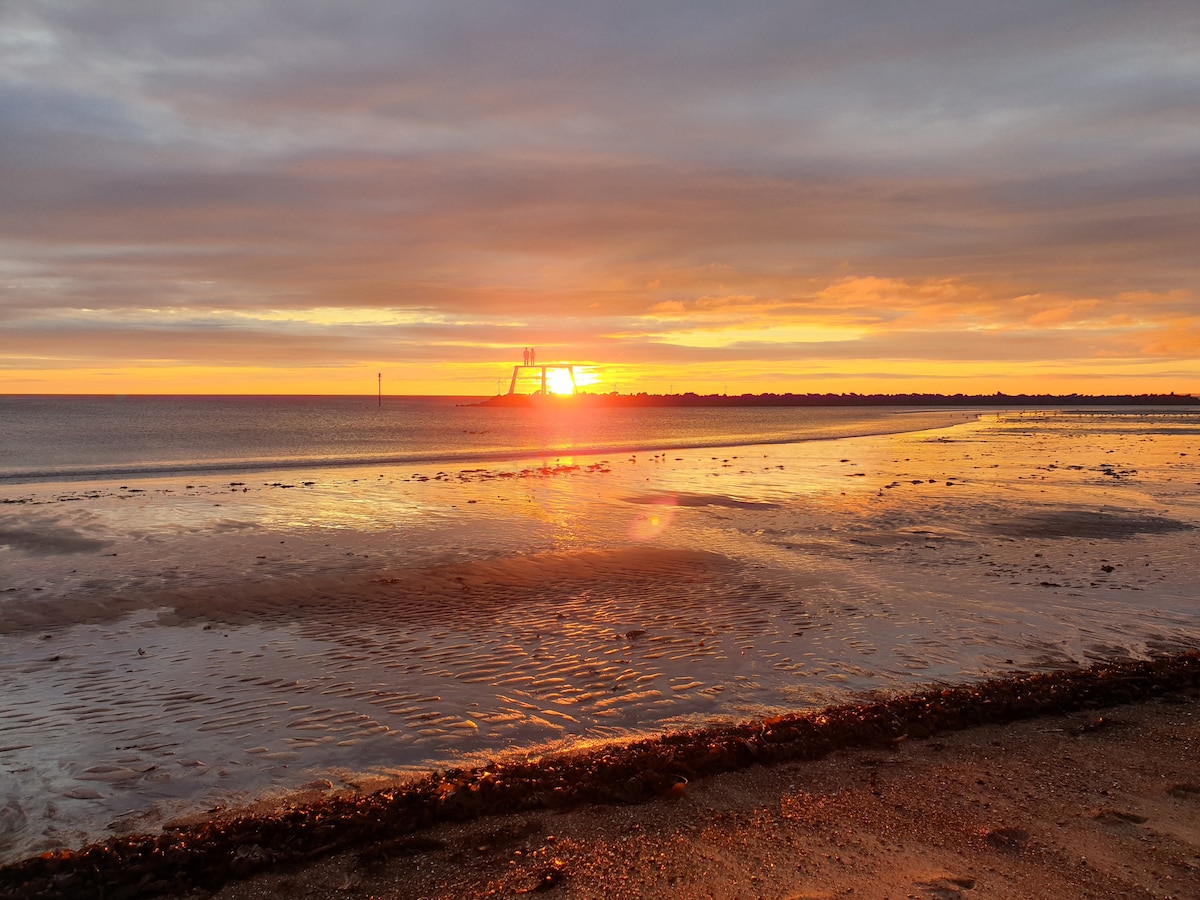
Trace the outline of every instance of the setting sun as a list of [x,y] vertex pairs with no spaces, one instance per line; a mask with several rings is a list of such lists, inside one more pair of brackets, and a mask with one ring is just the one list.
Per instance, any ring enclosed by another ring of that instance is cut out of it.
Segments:
[[[0,0],[0,766],[0,897],[325,891],[326,882],[388,898],[527,894],[670,897],[859,895],[1120,896],[1149,889],[1199,897],[1200,831],[1191,828],[1194,758],[1161,738],[1200,745],[1200,577],[1200,265],[1200,20],[1193,2],[625,3],[179,3]],[[1134,726],[1075,741],[1110,701]],[[912,740],[881,769],[879,747],[941,731],[946,741]],[[637,803],[647,842],[609,802]],[[1054,725],[1008,722],[1013,705]]]
[[577,384],[570,369],[564,368],[554,368],[547,371],[546,381],[548,394],[568,395],[576,392]]
[[[961,33],[930,12],[789,9],[760,20],[721,8],[690,9],[688,29],[660,10],[637,10],[658,42],[578,12],[495,14],[483,59],[475,51],[476,20],[403,4],[331,23],[298,21],[265,58],[255,36],[272,32],[274,0],[264,0],[235,25],[195,8],[195,23],[172,13],[128,13],[145,39],[127,45],[118,11],[91,19],[42,0],[0,5],[0,90],[7,91],[0,161],[6,188],[0,230],[0,393],[430,395],[622,393],[1190,393],[1200,387],[1200,287],[1195,268],[1197,134],[1178,123],[1195,98],[1194,18],[1179,10],[1107,10],[1112,24],[1085,41],[1053,16],[1013,15],[1012,32],[995,29],[989,12],[963,21],[997,42],[961,55]],[[825,19],[841,50],[831,56],[809,16]],[[304,67],[290,45],[325,48]],[[177,40],[195,56],[159,52]]]

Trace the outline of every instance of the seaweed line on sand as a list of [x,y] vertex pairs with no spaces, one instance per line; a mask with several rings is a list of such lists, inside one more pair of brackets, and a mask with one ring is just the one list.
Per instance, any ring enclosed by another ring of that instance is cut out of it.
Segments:
[[439,822],[467,820],[484,815],[598,803],[638,803],[668,794],[686,780],[761,764],[818,759],[837,749],[887,746],[948,731],[1137,701],[1200,686],[1200,650],[1177,655],[1109,662],[1082,669],[1024,675],[956,687],[933,688],[865,704],[849,704],[733,725],[671,733],[622,745],[551,755],[533,761],[495,762],[479,767],[448,770],[368,795],[343,797],[145,835],[116,838],[81,849],[52,852],[0,867],[0,897],[72,897],[137,898],[198,888],[211,889],[278,864],[307,860],[411,833]]

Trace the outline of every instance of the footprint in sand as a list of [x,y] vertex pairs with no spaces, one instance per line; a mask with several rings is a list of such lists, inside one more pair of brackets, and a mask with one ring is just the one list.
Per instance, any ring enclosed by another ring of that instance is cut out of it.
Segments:
[[1142,825],[1148,821],[1147,817],[1135,813],[1108,808],[1104,808],[1093,814],[1092,818],[1102,824],[1115,826],[1136,825]]
[[958,876],[939,876],[926,881],[920,881],[914,882],[914,887],[927,893],[938,900],[956,900],[963,897],[963,892],[975,888],[975,878]]
[[927,893],[938,900],[956,900],[963,897],[963,892],[975,888],[975,878],[959,876],[939,876],[926,881],[920,881],[914,882],[914,887]]
[[1029,832],[1021,828],[1005,826],[989,830],[983,836],[985,841],[995,849],[1010,851],[1020,851],[1030,838]]
[[1200,784],[1190,783],[1182,783],[1171,786],[1166,792],[1171,796],[1176,798],[1200,801]]

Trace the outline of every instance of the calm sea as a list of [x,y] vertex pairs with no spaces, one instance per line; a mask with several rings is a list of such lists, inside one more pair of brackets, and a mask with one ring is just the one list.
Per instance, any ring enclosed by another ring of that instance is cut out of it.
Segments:
[[0,396],[0,482],[9,483],[301,467],[446,461],[460,463],[522,457],[787,442],[908,430],[921,426],[922,412],[911,410],[847,408],[711,409],[607,409],[566,416],[559,410],[485,408],[474,405],[480,398],[438,397],[340,397]]

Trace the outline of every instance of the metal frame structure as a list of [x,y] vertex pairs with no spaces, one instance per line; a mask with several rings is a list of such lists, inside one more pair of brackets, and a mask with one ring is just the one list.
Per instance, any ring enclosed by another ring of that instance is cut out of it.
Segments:
[[517,381],[521,371],[525,369],[540,370],[541,395],[547,395],[547,370],[566,370],[571,380],[573,394],[577,389],[573,368],[573,364],[546,364],[544,365],[514,365],[508,395],[515,394]]

